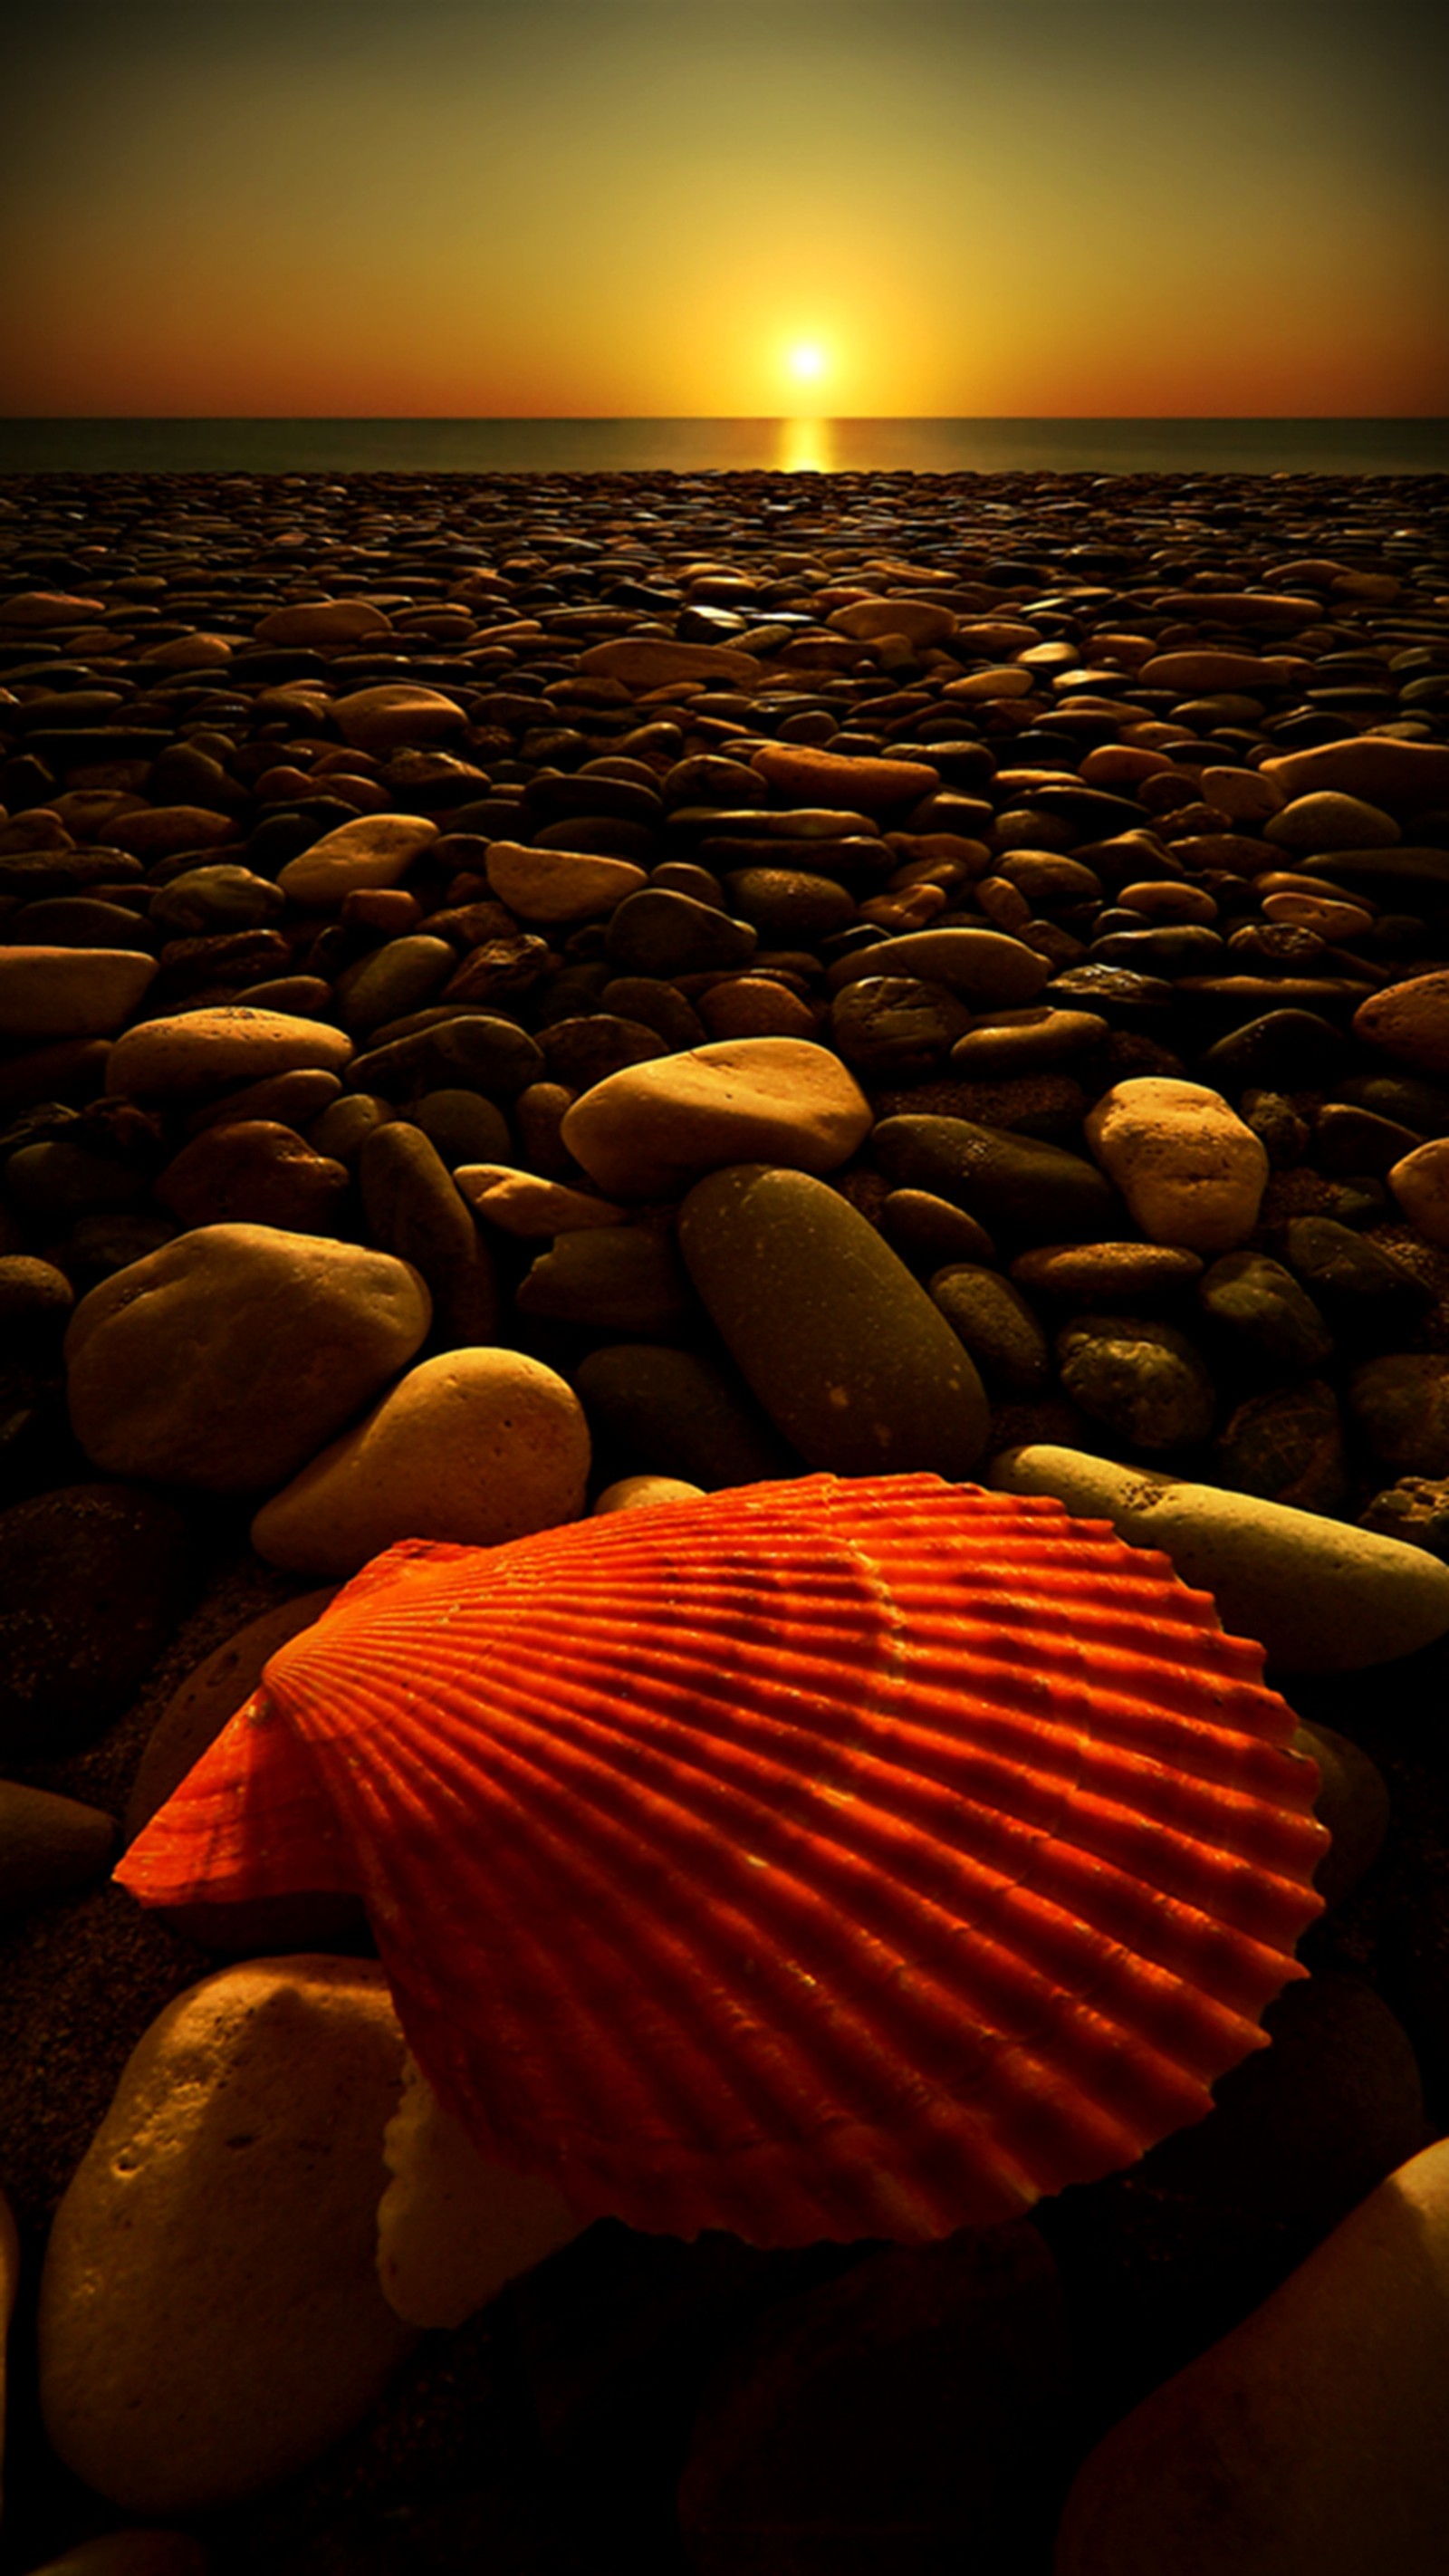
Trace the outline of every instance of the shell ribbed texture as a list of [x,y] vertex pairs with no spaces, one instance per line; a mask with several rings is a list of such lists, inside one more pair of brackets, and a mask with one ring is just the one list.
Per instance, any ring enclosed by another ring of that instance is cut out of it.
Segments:
[[347,1885],[364,1896],[410,2043],[431,2083],[489,2155],[553,2179],[578,2210],[680,2235],[721,2225],[765,2245],[868,2235],[924,2240],[1121,2166],[1209,2107],[1208,2085],[1262,2040],[1261,2012],[1297,1968],[1292,1944],[1321,1908],[1309,1881],[1325,1838],[1310,1814],[1316,1771],[1290,1750],[1293,1715],[1261,1682],[1261,1650],[1221,1634],[1211,1600],[1182,1586],[1167,1563],[1043,1498],[995,1495],[918,1476],[842,1481],[820,1475],[567,1526],[487,1551],[409,1543],[375,1562],[271,1662],[258,1692],[132,1849],[118,1875],[148,1902]]

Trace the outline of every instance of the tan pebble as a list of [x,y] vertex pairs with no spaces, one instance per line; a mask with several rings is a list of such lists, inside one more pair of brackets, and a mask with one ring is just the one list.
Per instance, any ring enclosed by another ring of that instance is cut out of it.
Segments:
[[1449,744],[1396,739],[1381,735],[1366,735],[1276,756],[1264,763],[1264,773],[1292,799],[1321,791],[1332,791],[1380,805],[1393,813],[1449,804]]
[[415,683],[388,683],[355,692],[333,702],[330,712],[347,745],[384,754],[403,747],[427,745],[467,730],[468,718],[462,707],[440,691]]
[[864,1140],[874,1120],[869,1102],[837,1056],[810,1040],[766,1037],[718,1041],[622,1069],[595,1085],[568,1109],[561,1126],[563,1144],[600,1188],[623,1199],[668,1197],[704,1173],[738,1162],[758,1160],[819,1175],[840,1167]]
[[761,778],[788,796],[827,806],[835,804],[870,816],[922,800],[941,785],[938,770],[924,763],[881,758],[848,756],[815,749],[809,745],[770,742],[762,746],[751,755],[751,765]]
[[0,1038],[13,1042],[110,1036],[120,1030],[138,1007],[158,971],[158,959],[143,950],[18,946],[0,947]]
[[382,2292],[395,2313],[417,2328],[454,2329],[489,2302],[510,2281],[577,2236],[585,2224],[546,2178],[521,2174],[482,2156],[461,2124],[446,2112],[409,2054],[400,2102],[386,2128],[384,2150],[390,2179],[378,2211],[377,2269]]
[[1091,867],[1062,854],[1017,849],[1002,858],[998,874],[1023,894],[1034,910],[1101,900],[1103,885]]
[[763,664],[752,653],[721,645],[681,643],[665,637],[625,637],[588,647],[578,656],[578,671],[618,679],[632,694],[689,683],[726,689],[751,688],[762,678]]
[[993,927],[1010,937],[1023,930],[1033,917],[1031,904],[1019,889],[1003,876],[993,875],[980,880],[975,889],[976,903]]
[[414,2339],[385,2303],[375,2274],[375,2214],[386,2180],[381,2145],[401,2081],[404,2045],[382,1968],[373,1961],[300,1956],[251,1961],[204,1980],[163,2011],[127,2062],[113,2104],[63,2199],[52,2230],[39,2292],[40,2393],[47,2433],[61,2459],[103,2497],[135,2514],[189,2514],[235,2503],[302,2469],[351,2429],[379,2394]]
[[1449,1250],[1449,1138],[1439,1138],[1419,1146],[1391,1167],[1387,1175],[1388,1185],[1404,1215],[1430,1243]]
[[1264,896],[1261,909],[1265,918],[1310,930],[1331,943],[1352,944],[1373,929],[1372,915],[1356,904],[1290,891],[1278,891]]
[[1449,2516],[1449,2181],[1449,2140],[1440,2139],[1380,2183],[1249,2316],[1125,2415],[1088,2456],[1067,2499],[1053,2564],[1060,2576],[1300,2576],[1431,2576],[1443,2565]]
[[864,639],[900,635],[914,646],[942,644],[954,634],[958,622],[955,613],[940,603],[922,598],[895,595],[878,598],[864,598],[829,612],[826,626],[849,637]]
[[303,909],[319,909],[341,904],[354,888],[396,887],[421,852],[439,837],[439,827],[431,818],[395,813],[362,816],[329,832],[281,870],[276,881],[290,902]]
[[733,975],[696,997],[695,1007],[710,1039],[775,1037],[813,1040],[818,1033],[818,1014],[810,1004],[784,984],[765,976]]
[[1441,969],[1384,987],[1358,1006],[1352,1022],[1353,1035],[1431,1077],[1449,1074],[1449,969]]
[[288,604],[264,614],[253,630],[257,642],[282,647],[309,647],[348,644],[391,633],[391,623],[386,613],[365,600],[322,600]]
[[1002,1012],[976,1021],[951,1047],[951,1062],[959,1072],[969,1075],[997,1070],[1005,1074],[1056,1064],[1063,1058],[1107,1041],[1109,1024],[1096,1013],[1044,1005],[1015,1012]]
[[105,1279],[80,1301],[63,1344],[72,1430],[90,1458],[113,1474],[234,1494],[264,1489],[293,1474],[413,1355],[428,1328],[432,1306],[420,1274],[387,1254],[260,1225],[224,1223],[187,1232]]
[[231,660],[234,648],[231,640],[221,635],[205,631],[197,631],[148,648],[139,658],[164,670],[185,670],[223,667]]
[[1376,908],[1368,896],[1355,894],[1316,875],[1300,874],[1291,870],[1274,869],[1263,872],[1256,880],[1257,892],[1264,898],[1282,893],[1306,896],[1316,901],[1328,900],[1362,912],[1372,921]]
[[617,1226],[624,1221],[625,1211],[612,1202],[511,1166],[478,1163],[458,1166],[453,1174],[455,1185],[476,1213],[508,1234],[525,1239],[544,1240],[575,1229]]
[[[828,971],[827,982],[832,992],[868,976],[906,976],[943,984],[978,1010],[989,1006],[1016,1007],[1032,1002],[1052,972],[1048,961],[1017,938],[1000,931],[951,926],[911,933],[891,938],[837,960]],[[1013,888],[1008,889],[1020,904],[1026,900]]]
[[1264,823],[1264,837],[1274,845],[1289,852],[1315,855],[1341,851],[1394,846],[1401,838],[1400,827],[1390,814],[1361,798],[1327,789],[1295,797]]
[[606,1516],[620,1511],[703,1498],[704,1489],[683,1480],[656,1474],[636,1474],[618,1480],[600,1492],[592,1508],[592,1516]]
[[1424,1550],[1306,1510],[1118,1463],[1057,1445],[1033,1444],[993,1458],[984,1480],[1000,1491],[1054,1495],[1076,1516],[1108,1518],[1129,1545],[1166,1550],[1184,1583],[1213,1594],[1226,1632],[1258,1641],[1272,1665],[1288,1672],[1356,1671],[1413,1652],[1449,1631],[1449,1568]]
[[1018,664],[1008,664],[967,674],[945,684],[941,694],[949,701],[980,702],[1021,699],[1031,696],[1038,684],[1033,672]]
[[1138,1077],[1115,1085],[1094,1105],[1083,1126],[1091,1153],[1119,1189],[1136,1222],[1150,1241],[1207,1253],[1222,1253],[1243,1243],[1254,1227],[1269,1168],[1265,1147],[1217,1092],[1200,1084],[1163,1077]]
[[342,1220],[349,1176],[342,1162],[318,1155],[291,1126],[263,1118],[220,1123],[202,1131],[175,1156],[153,1185],[153,1197],[184,1226],[201,1226],[235,1220],[265,1224],[300,1233],[330,1233]]
[[1206,802],[1235,822],[1263,821],[1280,810],[1285,800],[1284,791],[1261,771],[1209,765],[1201,771],[1199,781],[1201,793]]
[[1108,788],[1120,786],[1132,789],[1151,777],[1169,772],[1173,765],[1168,752],[1124,741],[1094,746],[1083,758],[1079,775],[1084,783]]
[[484,866],[492,893],[520,919],[550,923],[580,920],[612,909],[622,898],[648,884],[648,871],[629,861],[525,845],[502,839],[490,842]]
[[182,851],[206,849],[240,839],[240,825],[233,816],[200,806],[171,805],[130,809],[116,815],[107,827],[107,840],[116,847],[149,863]]
[[485,1547],[582,1516],[591,1454],[587,1424],[578,1399],[553,1369],[514,1350],[469,1347],[442,1354],[411,1369],[360,1424],[330,1444],[257,1514],[251,1529],[251,1544],[266,1561],[292,1572],[344,1577],[402,1538],[422,1538]]
[[[947,906],[949,898],[945,887],[928,875],[913,875],[909,883],[895,886],[882,895],[868,899],[857,907],[857,919],[893,932],[904,932],[928,926]],[[929,870],[930,862],[917,863],[921,869]]]
[[33,629],[73,626],[107,615],[105,604],[99,600],[64,593],[35,590],[10,594],[0,605],[0,624]]
[[1153,879],[1127,885],[1120,890],[1116,898],[1118,905],[1152,920],[1210,924],[1218,918],[1218,905],[1206,889],[1171,879]]
[[107,1063],[107,1088],[111,1095],[166,1102],[299,1069],[318,1068],[339,1075],[355,1052],[349,1036],[318,1021],[239,1004],[194,1011],[142,1022],[116,1041]]

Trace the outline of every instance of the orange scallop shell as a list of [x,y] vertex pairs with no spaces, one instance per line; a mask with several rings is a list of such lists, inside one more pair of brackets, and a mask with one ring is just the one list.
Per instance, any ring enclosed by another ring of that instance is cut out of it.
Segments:
[[147,1903],[347,1888],[363,1897],[412,2049],[435,2090],[488,2156],[551,2179],[579,2212],[685,2236],[720,2226],[767,2246],[870,2236],[923,2241],[1121,2167],[1210,2107],[1209,2084],[1259,2043],[1262,2010],[1298,1968],[1293,1943],[1318,1912],[1314,1766],[1292,1752],[1293,1714],[1260,1680],[1261,1650],[1222,1635],[1211,1600],[1182,1586],[1167,1563],[1043,1498],[998,1495],[920,1475],[844,1481],[820,1474],[587,1521],[483,1550],[407,1541],[374,1562],[272,1660],[258,1690],[132,1847],[117,1876]]

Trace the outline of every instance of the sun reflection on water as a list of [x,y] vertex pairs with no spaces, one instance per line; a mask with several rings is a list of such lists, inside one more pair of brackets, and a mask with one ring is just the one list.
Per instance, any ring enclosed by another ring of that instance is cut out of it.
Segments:
[[794,473],[808,471],[828,472],[832,469],[834,453],[834,423],[826,419],[792,418],[783,420],[778,425],[778,447],[777,470]]

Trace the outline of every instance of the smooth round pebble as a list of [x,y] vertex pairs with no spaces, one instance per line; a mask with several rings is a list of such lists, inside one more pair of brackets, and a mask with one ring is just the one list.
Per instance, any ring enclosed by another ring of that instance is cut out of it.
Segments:
[[401,1539],[422,1539],[485,1547],[582,1517],[590,1459],[587,1421],[574,1391],[549,1367],[514,1350],[461,1349],[441,1354],[411,1370],[361,1423],[319,1453],[253,1520],[250,1539],[259,1556],[289,1572],[343,1578]]
[[604,1193],[626,1200],[668,1197],[704,1172],[746,1160],[763,1160],[820,1175],[847,1161],[870,1131],[873,1115],[864,1094],[836,1056],[807,1039],[727,1039],[625,1068],[594,1086],[569,1108],[562,1123],[562,1142]]
[[1155,1243],[1211,1254],[1234,1250],[1253,1229],[1270,1167],[1261,1141],[1218,1093],[1202,1084],[1150,1075],[1121,1082],[1102,1095],[1084,1121],[1084,1135],[1093,1154],[1115,1184],[1144,1234]]

